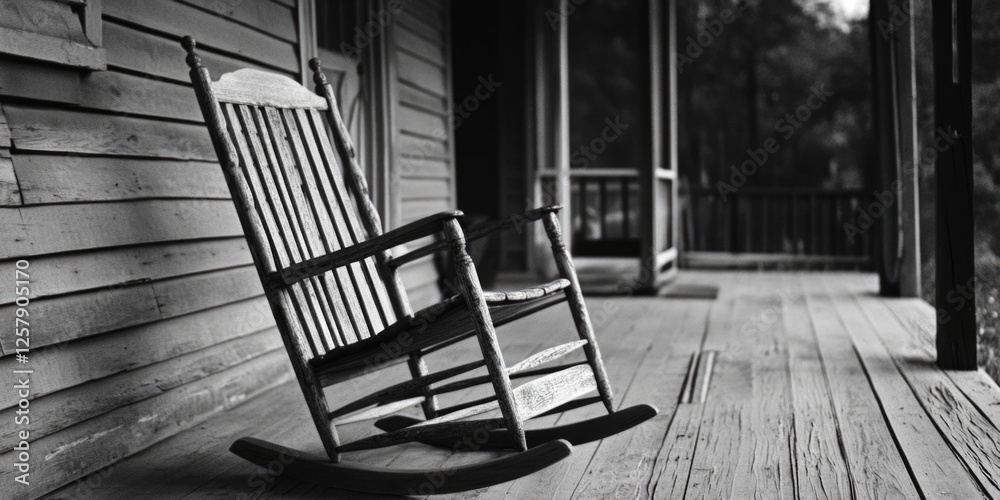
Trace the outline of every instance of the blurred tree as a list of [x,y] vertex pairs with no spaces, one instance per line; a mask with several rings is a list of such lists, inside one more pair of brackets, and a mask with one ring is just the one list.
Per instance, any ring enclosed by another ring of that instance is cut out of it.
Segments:
[[[681,165],[683,175],[694,184],[710,186],[729,177],[730,165],[738,165],[748,158],[747,149],[760,148],[765,140],[774,137],[781,147],[746,185],[756,186],[863,187],[870,167],[867,152],[870,146],[870,93],[867,34],[864,20],[844,20],[823,0],[698,0],[679,3],[678,23]],[[834,94],[796,128],[787,128],[794,122],[796,110],[812,95],[815,84]]]

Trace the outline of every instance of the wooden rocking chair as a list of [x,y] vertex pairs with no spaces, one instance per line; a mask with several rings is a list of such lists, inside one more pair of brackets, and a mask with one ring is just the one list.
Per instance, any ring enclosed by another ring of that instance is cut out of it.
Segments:
[[[645,404],[617,411],[573,265],[561,237],[555,206],[537,209],[463,236],[459,211],[442,212],[384,233],[330,85],[315,59],[310,61],[318,96],[287,77],[250,69],[229,72],[213,83],[195,51],[195,40],[183,38],[194,87],[279,330],[328,459],[251,438],[236,440],[230,451],[263,467],[281,460],[284,475],[332,487],[372,493],[405,494],[425,485],[431,470],[382,468],[342,462],[344,453],[416,441],[449,447],[474,432],[486,437],[481,447],[514,449],[519,453],[448,471],[448,479],[433,492],[445,493],[485,487],[531,474],[569,456],[573,444],[604,438],[654,417],[657,410]],[[483,292],[465,242],[527,221],[543,220],[562,279],[516,292]],[[562,301],[568,301],[580,340],[545,350],[509,367],[502,357],[494,328]],[[423,310],[412,312],[397,268],[420,257],[446,250],[453,254],[462,293]],[[412,378],[331,410],[324,387],[397,363],[408,362]],[[430,374],[422,355],[472,337],[478,340],[482,358]],[[561,427],[525,431],[525,419],[601,401],[610,414]],[[395,415],[377,422],[383,433],[341,444],[336,425],[386,416],[421,403],[427,421]],[[492,384],[494,396],[446,408],[438,407],[436,395],[481,384]],[[445,239],[394,258],[388,249],[440,232]],[[552,367],[543,365],[582,347],[586,361]],[[441,383],[485,365],[488,375]],[[514,389],[510,379],[536,377]],[[596,390],[597,397],[582,397]]]

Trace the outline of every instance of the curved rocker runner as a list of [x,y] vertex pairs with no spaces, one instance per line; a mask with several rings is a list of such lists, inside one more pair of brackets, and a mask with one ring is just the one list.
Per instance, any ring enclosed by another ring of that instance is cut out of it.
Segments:
[[[444,493],[484,487],[531,474],[571,455],[572,445],[607,437],[654,417],[657,409],[644,404],[615,412],[614,399],[580,287],[558,223],[558,205],[535,209],[466,233],[460,225],[461,211],[445,211],[384,232],[332,88],[315,59],[310,62],[317,93],[284,76],[251,69],[234,71],[213,82],[201,62],[192,37],[182,41],[196,93],[276,323],[327,457],[318,457],[253,438],[236,440],[230,451],[264,467],[279,459],[284,476],[332,487],[379,494],[420,494],[429,474],[447,474],[447,481],[430,492]],[[546,284],[511,292],[484,292],[465,242],[539,220],[543,224],[561,278]],[[514,454],[464,467],[444,469],[391,469],[348,463],[342,454],[415,442],[444,446],[471,434],[486,448],[514,449]],[[579,339],[549,348],[508,366],[497,343],[497,327],[563,302],[567,303]],[[410,305],[398,269],[420,258],[444,252],[452,257],[461,293],[414,313]],[[332,409],[323,388],[399,363],[408,363],[410,378]],[[609,415],[558,427],[525,431],[525,420],[599,402]],[[474,337],[481,357],[431,373],[424,355]],[[426,420],[395,416],[376,423],[383,432],[350,442],[341,442],[338,425],[381,418],[420,404]],[[436,396],[480,385],[490,386],[491,396],[443,408]],[[394,257],[390,249],[433,235],[441,236],[433,243]],[[574,355],[583,359],[553,363]],[[515,386],[516,379],[530,380]]]

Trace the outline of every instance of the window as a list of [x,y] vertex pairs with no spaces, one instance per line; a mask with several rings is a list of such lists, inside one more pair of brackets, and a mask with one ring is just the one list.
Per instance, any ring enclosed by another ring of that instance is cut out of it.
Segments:
[[49,62],[67,66],[90,69],[105,69],[105,53],[101,46],[101,0],[0,0],[0,53]]
[[357,5],[352,1],[344,2],[316,2],[316,40],[319,48],[352,56],[356,54],[358,50],[355,46],[356,29],[355,31]]

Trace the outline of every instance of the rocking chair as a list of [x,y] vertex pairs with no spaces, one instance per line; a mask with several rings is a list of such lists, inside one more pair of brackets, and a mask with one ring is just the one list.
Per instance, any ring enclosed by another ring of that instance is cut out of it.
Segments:
[[[328,457],[318,457],[253,438],[237,439],[230,451],[265,468],[280,459],[283,475],[322,485],[370,493],[403,494],[417,490],[435,470],[385,468],[345,463],[341,454],[417,441],[447,447],[475,432],[483,448],[512,449],[518,453],[447,471],[449,478],[433,492],[446,493],[486,487],[530,474],[568,457],[574,444],[597,440],[632,427],[654,416],[658,410],[646,404],[615,411],[611,390],[576,275],[557,222],[558,206],[536,209],[463,235],[459,211],[441,212],[384,233],[332,89],[315,58],[311,62],[317,95],[287,77],[248,68],[228,73],[213,83],[195,50],[195,40],[184,37],[191,78],[264,289],[309,410]],[[515,292],[483,292],[465,242],[526,222],[542,220],[562,279]],[[508,367],[503,358],[494,328],[567,300],[580,340],[545,350]],[[413,313],[397,269],[405,263],[442,251],[451,251],[462,293]],[[411,378],[331,410],[323,388],[400,362],[408,362]],[[474,336],[478,341],[482,358],[430,374],[422,356]],[[601,402],[609,414],[560,427],[525,431],[525,419]],[[386,416],[421,403],[426,420],[393,415],[375,423],[384,432],[343,444],[338,437],[337,425]],[[494,396],[445,408],[438,407],[438,394],[491,383]],[[445,238],[394,258],[389,249],[442,232]],[[554,366],[542,366],[582,347],[586,360]],[[488,374],[442,384],[448,379],[485,366]],[[515,389],[511,379],[534,377]]]

